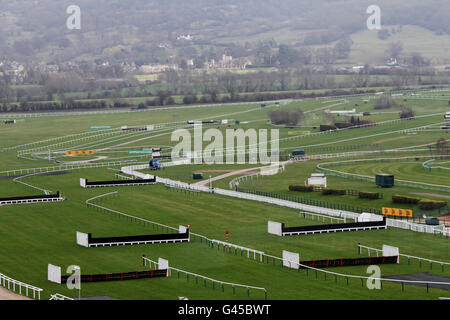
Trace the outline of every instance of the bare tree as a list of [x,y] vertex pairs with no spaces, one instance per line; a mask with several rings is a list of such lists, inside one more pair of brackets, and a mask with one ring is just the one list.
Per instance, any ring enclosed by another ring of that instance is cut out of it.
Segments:
[[408,108],[404,108],[399,114],[399,116],[401,119],[414,118],[415,114],[413,110]]
[[398,59],[401,54],[403,51],[403,43],[400,41],[396,42],[389,43],[388,47],[386,51],[389,57],[389,58],[393,58]]
[[304,113],[301,109],[295,108],[297,109],[288,109],[284,108],[286,109],[276,110],[268,112],[268,115],[271,120],[273,124],[280,125],[278,124],[283,124],[291,126],[295,126],[300,120],[304,119]]
[[441,138],[439,139],[438,139],[435,146],[436,148],[437,153],[441,155],[448,155],[449,153],[449,148],[447,140],[445,138]]

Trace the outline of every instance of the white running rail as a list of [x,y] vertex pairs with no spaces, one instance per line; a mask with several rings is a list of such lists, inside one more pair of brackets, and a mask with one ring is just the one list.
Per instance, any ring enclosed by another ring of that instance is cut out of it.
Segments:
[[21,296],[24,289],[25,291],[25,295],[29,298],[29,294],[33,293],[33,299],[36,299],[36,293],[37,295],[37,299],[40,300],[40,294],[43,290],[43,289],[33,286],[17,280],[11,278],[5,275],[0,273],[0,285],[5,288],[16,293],[16,287],[18,287],[18,292]]
[[50,299],[48,300],[75,300],[75,299],[62,295],[58,293],[51,295]]
[[4,171],[0,172],[0,176],[8,176],[21,175],[33,173],[46,173],[58,171],[71,170],[82,169],[95,168],[116,166],[134,163],[138,164],[143,162],[137,162],[134,160],[123,160],[119,161],[102,162],[94,163],[87,163],[69,164],[57,166],[48,167],[44,167],[26,168]]
[[[246,288],[247,290],[251,289],[263,291],[265,294],[266,300],[267,298],[267,291],[265,288],[253,286],[242,284],[227,282],[211,278],[198,274],[190,272],[180,269],[168,266],[169,272],[169,276],[171,270],[195,277],[201,278],[202,279],[206,281],[210,281],[214,284],[215,283],[221,284],[222,286],[227,285],[233,287],[239,287]],[[146,266],[146,262],[150,262],[150,267],[152,263],[157,267],[158,266],[158,262],[157,262],[145,257],[142,257],[144,261],[144,262]]]
[[254,253],[253,254],[253,258],[255,261],[258,254],[260,258],[260,262],[262,262],[264,254],[264,252],[259,250],[252,249],[234,244],[233,244],[226,242],[213,239],[212,238],[211,243],[215,243],[218,246],[222,245],[225,249],[228,248],[234,248],[235,250],[239,250],[238,249],[242,252],[247,251],[247,258],[250,258],[250,252]]

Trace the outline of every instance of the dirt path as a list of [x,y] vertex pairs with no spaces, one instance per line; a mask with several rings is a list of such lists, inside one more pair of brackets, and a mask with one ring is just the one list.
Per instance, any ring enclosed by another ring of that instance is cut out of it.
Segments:
[[25,296],[19,295],[0,287],[0,300],[33,300]]
[[334,104],[320,107],[310,110],[305,111],[304,113],[312,113],[317,111],[321,111],[322,110],[327,109],[344,104],[348,103],[349,102],[344,99],[342,100],[345,100]]
[[89,163],[101,160],[107,159],[109,157],[105,156],[100,156],[93,159],[77,161],[65,162],[61,162],[61,164],[67,165],[78,164]]
[[202,181],[196,183],[193,185],[202,186],[206,186],[209,184],[210,180],[211,182],[219,180],[235,175],[240,175],[246,173],[247,173],[250,171],[255,171],[256,169],[260,169],[260,167],[256,168],[251,168],[247,169],[233,170],[229,172],[217,176],[210,179],[206,179]]
[[[236,172],[236,170],[222,170],[219,169],[215,170],[199,170],[198,172],[206,173],[210,172],[208,173],[221,173],[219,172],[227,173]],[[249,172],[251,173],[255,173],[260,172],[256,170],[253,172]]]
[[417,195],[422,195],[436,197],[450,199],[450,196],[446,195],[431,193],[411,193]]
[[400,137],[396,137],[388,138],[384,139],[375,141],[374,144],[376,144],[388,142],[392,141],[399,140],[407,138],[411,138],[408,136],[398,136]]
[[141,138],[130,141],[125,142],[112,146],[107,147],[100,149],[95,150],[97,151],[103,151],[108,150],[113,148],[127,145],[132,144],[136,142],[153,138],[165,135],[172,134],[169,132],[170,133],[165,132],[167,133],[163,133],[146,137]]
[[[211,182],[223,179],[231,176],[244,174],[245,173],[249,174],[250,173],[256,173],[262,168],[267,168],[271,166],[269,165],[270,166],[264,166],[251,168],[234,170],[230,170],[229,172],[211,178]],[[201,181],[194,184],[194,185],[201,186],[206,186],[208,185],[210,181],[209,179],[206,179]],[[280,162],[280,165],[283,165],[289,161],[283,161],[285,162]]]
[[201,170],[201,172],[216,172],[214,173],[221,172],[231,172],[234,170],[223,170],[217,169],[215,170]]

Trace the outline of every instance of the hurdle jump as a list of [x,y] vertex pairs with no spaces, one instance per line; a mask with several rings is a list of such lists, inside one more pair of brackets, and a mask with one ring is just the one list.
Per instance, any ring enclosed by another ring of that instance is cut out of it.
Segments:
[[[96,274],[81,274],[75,281],[83,283],[95,282],[112,281],[120,281],[129,280],[144,279],[153,278],[168,277],[168,267],[162,269],[137,271],[125,272],[108,273]],[[50,264],[48,264],[48,281],[60,284],[67,283],[73,275],[62,275],[61,271],[61,267]],[[65,300],[63,295],[63,299],[57,299],[59,300]]]
[[[80,278],[81,283],[92,282],[113,281],[117,281],[130,280],[151,278],[162,277],[167,277],[167,269],[163,270],[150,270],[140,271],[122,272],[116,273],[94,274],[82,274]],[[62,283],[68,282],[67,281],[70,276],[66,275],[60,277]]]
[[154,125],[148,125],[144,127],[135,127],[121,126],[121,130],[124,131],[149,131],[154,130]]

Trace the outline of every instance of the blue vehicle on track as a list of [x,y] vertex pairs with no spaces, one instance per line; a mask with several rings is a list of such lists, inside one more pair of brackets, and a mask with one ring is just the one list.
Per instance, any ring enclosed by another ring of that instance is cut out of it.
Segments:
[[152,158],[149,163],[149,169],[152,170],[160,170],[161,168],[160,164],[158,160],[158,158]]

